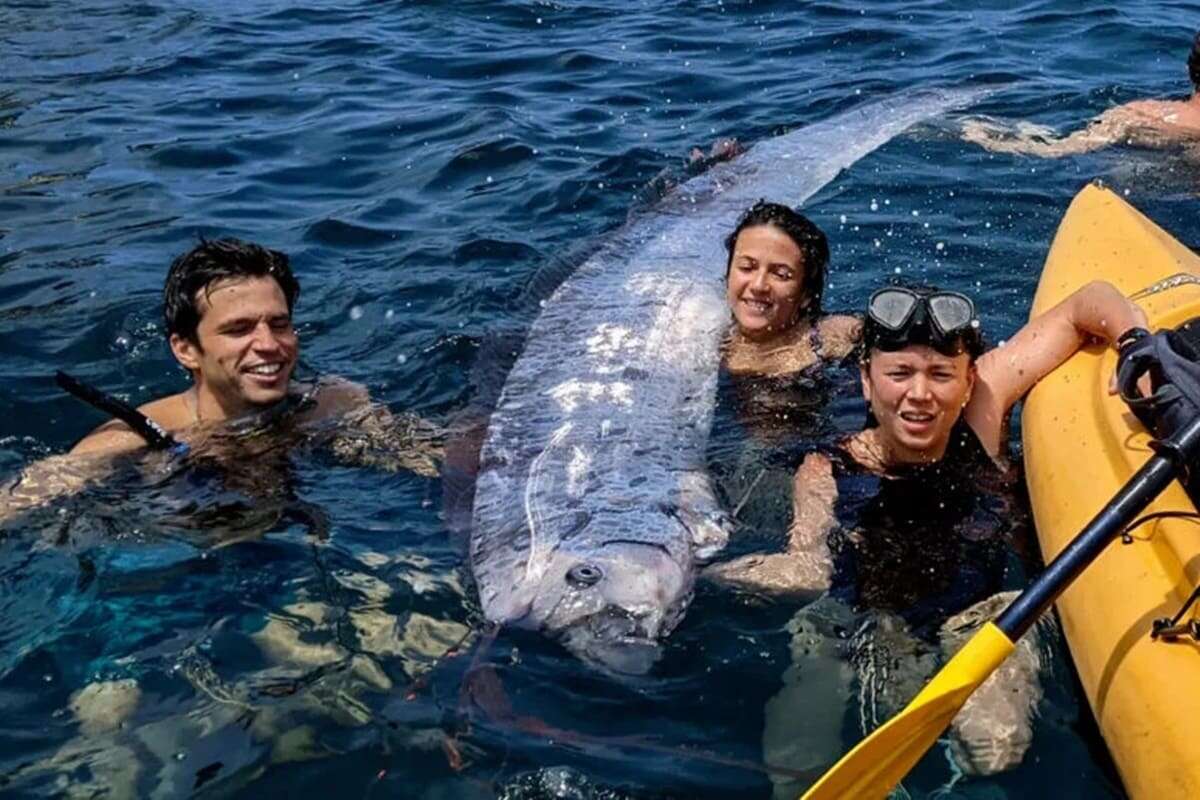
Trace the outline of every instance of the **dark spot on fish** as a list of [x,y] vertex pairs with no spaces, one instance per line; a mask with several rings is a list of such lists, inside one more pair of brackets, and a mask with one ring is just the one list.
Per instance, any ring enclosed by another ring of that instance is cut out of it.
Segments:
[[627,366],[622,373],[622,377],[629,380],[647,380],[650,378],[650,374],[647,370],[637,367]]
[[506,457],[498,455],[492,455],[488,457],[481,459],[479,465],[479,471],[482,472],[498,470],[508,466],[509,461]]
[[572,537],[586,527],[591,515],[583,511],[577,511],[568,515],[569,519],[565,523],[566,527],[562,533],[561,538],[566,539]]
[[629,481],[629,487],[636,487],[642,485],[649,479],[645,476],[637,476]]
[[682,525],[689,535],[695,538],[695,532],[692,526],[688,522],[679,506],[671,503],[661,503],[659,509],[666,515],[672,518]]

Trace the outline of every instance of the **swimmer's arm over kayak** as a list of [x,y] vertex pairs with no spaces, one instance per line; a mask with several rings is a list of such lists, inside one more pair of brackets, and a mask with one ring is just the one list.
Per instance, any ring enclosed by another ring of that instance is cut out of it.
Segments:
[[704,570],[702,577],[724,585],[747,591],[780,595],[816,595],[829,588],[834,563],[827,541],[829,532],[836,527],[835,506],[838,494],[831,463],[823,454],[810,453],[798,468],[793,479],[793,521],[789,529],[787,549],[781,553],[747,555],[730,561],[712,565]]
[[1011,409],[1039,380],[1065,361],[1092,338],[1111,343],[1131,328],[1148,326],[1145,313],[1108,282],[1094,281],[1079,289],[1050,310],[1027,323],[1006,343],[987,352],[977,362],[977,379],[971,396],[964,410],[964,416],[990,455],[997,457],[1001,450],[1004,429]]

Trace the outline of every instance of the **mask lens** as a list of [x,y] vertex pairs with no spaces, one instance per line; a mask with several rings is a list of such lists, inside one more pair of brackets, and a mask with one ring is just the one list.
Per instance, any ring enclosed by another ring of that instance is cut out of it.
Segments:
[[894,331],[901,329],[910,317],[919,299],[907,291],[892,289],[887,289],[876,292],[871,299],[868,309],[870,315],[876,322],[884,327]]
[[947,293],[934,295],[926,299],[932,318],[943,334],[953,332],[968,326],[974,317],[974,307],[969,298],[960,295]]

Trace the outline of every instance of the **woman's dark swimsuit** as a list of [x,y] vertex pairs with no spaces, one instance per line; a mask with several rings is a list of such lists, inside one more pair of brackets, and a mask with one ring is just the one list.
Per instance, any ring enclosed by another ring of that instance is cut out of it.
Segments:
[[831,382],[827,374],[828,365],[823,357],[819,326],[813,324],[809,334],[809,345],[818,360],[799,371],[774,375],[734,374],[721,370],[718,392],[718,407],[732,408],[745,436],[772,449],[778,455],[790,453],[789,463],[804,451],[796,449],[824,432],[828,434],[829,419],[821,413],[830,401]]
[[[742,553],[776,548],[786,533],[791,514],[790,491],[792,472],[814,441],[828,440],[834,432],[827,410],[836,381],[830,377],[830,364],[822,359],[796,372],[778,375],[736,374],[722,368],[719,375],[716,412],[707,460],[728,508],[733,509],[746,502],[738,515],[741,531],[727,554],[732,557]],[[814,353],[821,355],[821,341],[815,325],[808,338]]]
[[995,465],[970,426],[960,419],[954,426],[945,456],[936,463],[895,469],[886,478],[870,473],[840,446],[827,451],[839,482],[838,518],[844,524],[829,537],[834,561],[831,595],[861,611],[880,610],[898,614],[920,637],[934,639],[943,621],[975,603],[1019,583],[1021,570],[1013,568],[1013,529],[1029,529],[1014,500],[1015,478]]

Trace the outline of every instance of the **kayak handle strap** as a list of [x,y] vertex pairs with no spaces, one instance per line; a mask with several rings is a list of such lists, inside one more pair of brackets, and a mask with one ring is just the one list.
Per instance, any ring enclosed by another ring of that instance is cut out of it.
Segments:
[[159,424],[119,399],[92,386],[60,370],[55,373],[56,383],[71,395],[101,410],[126,424],[137,434],[143,438],[152,449],[168,450],[177,455],[187,454],[189,446],[167,433]]
[[1191,636],[1195,641],[1200,642],[1200,620],[1193,619],[1185,623],[1181,623],[1182,618],[1200,597],[1200,586],[1197,586],[1173,617],[1164,617],[1154,620],[1152,624],[1151,639],[1173,641],[1180,636]]

